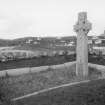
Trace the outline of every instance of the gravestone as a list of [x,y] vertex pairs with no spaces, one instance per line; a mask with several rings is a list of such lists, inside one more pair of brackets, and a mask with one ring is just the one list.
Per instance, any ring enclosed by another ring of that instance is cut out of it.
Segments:
[[76,62],[76,75],[79,76],[88,76],[88,39],[87,35],[88,33],[91,29],[91,23],[89,23],[89,21],[87,19],[87,13],[85,12],[80,12],[78,15],[78,22],[77,22],[75,26],[74,24],[74,30],[77,34],[77,42],[76,55],[77,53]]

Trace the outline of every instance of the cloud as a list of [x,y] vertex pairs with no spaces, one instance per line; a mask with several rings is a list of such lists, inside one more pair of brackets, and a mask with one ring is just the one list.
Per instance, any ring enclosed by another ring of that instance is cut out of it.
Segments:
[[31,36],[36,35],[36,36],[46,34],[50,36],[57,35],[60,33],[71,35],[77,34],[73,31],[73,26],[77,20],[77,13],[81,11],[87,11],[88,13],[88,19],[91,23],[92,21],[92,29],[91,34],[100,34],[104,31],[105,25],[105,16],[104,11],[105,13],[105,8],[104,3],[105,5],[105,0],[62,0],[0,0],[0,38],[12,38],[23,37],[30,34]]
[[9,38],[14,38],[19,36],[15,36],[18,34],[21,38],[22,34],[24,37],[24,34],[32,33],[30,31],[30,27],[32,27],[34,23],[33,22],[31,19],[26,17],[26,18],[19,13],[14,13],[16,14],[12,14],[6,15],[4,14],[0,15],[0,36],[5,35],[2,37],[6,38],[4,37]]
[[5,33],[10,33],[8,34],[12,33],[10,34],[15,34],[22,33],[20,34],[28,32],[29,30],[28,31],[29,27],[33,24],[28,20],[27,21],[21,18],[19,20],[19,18],[16,20],[12,20],[9,25],[7,30],[5,30]]

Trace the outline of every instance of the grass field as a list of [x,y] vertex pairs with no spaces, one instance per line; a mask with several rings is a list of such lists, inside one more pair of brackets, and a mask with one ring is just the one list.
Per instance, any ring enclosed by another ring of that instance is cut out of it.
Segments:
[[[101,72],[95,69],[89,68],[89,76],[88,78],[84,78],[76,77],[75,70],[75,65],[74,65],[69,69],[70,68],[66,69],[52,69],[50,68],[45,71],[35,73],[31,74],[32,73],[23,75],[12,77],[8,77],[8,76],[1,79],[0,82],[0,87],[4,87],[0,89],[0,96],[2,91],[4,95],[3,94],[3,98],[4,96],[9,97],[9,99],[15,98],[18,97],[25,95],[45,89],[57,86],[64,84],[75,82],[76,82],[88,79],[95,79],[101,76]],[[27,105],[26,103],[25,105]]]
[[[35,67],[49,65],[53,65],[62,64],[66,62],[71,62],[76,60],[76,55],[74,54],[70,54],[72,55],[63,55],[59,56],[61,55],[51,56],[44,56],[31,58],[17,59],[4,62],[0,62],[0,70],[13,69],[19,68],[30,67]],[[99,64],[101,65],[105,65],[105,61],[104,56],[100,57],[102,56],[99,56],[95,55],[97,56],[91,55],[89,55],[88,59],[89,63]]]
[[103,55],[104,56],[93,55],[89,55],[88,61],[91,63],[95,64],[104,65],[105,65],[105,56]]
[[26,98],[16,101],[15,102],[16,105],[105,105],[105,79],[101,80],[94,80],[88,83],[85,83],[72,86],[65,87],[53,90],[48,92],[42,93],[38,95],[33,96]]
[[75,81],[75,66],[72,66],[70,70],[68,69],[63,70],[65,69],[52,69],[50,68],[45,71],[40,72],[36,73],[28,74],[12,77],[6,77],[1,80],[5,82],[4,83],[6,82],[7,83],[6,85],[7,89],[9,89],[12,91],[8,93],[8,96],[10,96],[10,98],[13,98],[21,96],[27,94],[37,91],[47,88],[56,86],[67,83]]
[[49,44],[45,45],[41,44],[40,46],[40,44],[38,45],[28,44],[30,45],[25,44],[27,45],[19,46],[14,47],[14,49],[19,50],[23,50],[36,51],[55,51],[53,50],[60,51],[60,50],[67,51],[75,51],[75,48],[77,47],[73,46],[49,46]]
[[26,59],[18,59],[5,62],[0,62],[0,70],[13,69],[19,68],[30,67],[35,67],[47,65],[51,65],[62,64],[66,62],[75,61],[75,55],[71,55],[67,56],[55,56],[51,57],[45,56],[32,58]]

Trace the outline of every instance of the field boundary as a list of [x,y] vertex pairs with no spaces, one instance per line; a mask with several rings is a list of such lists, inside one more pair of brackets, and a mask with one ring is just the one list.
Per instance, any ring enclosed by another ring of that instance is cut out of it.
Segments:
[[[46,66],[32,67],[23,68],[15,69],[11,69],[0,71],[0,77],[4,77],[8,75],[9,76],[16,76],[24,74],[33,73],[38,72],[45,71],[49,68],[54,69],[69,69],[70,67],[71,66],[75,64],[77,62],[75,61],[71,62],[68,62],[63,64],[55,65]],[[103,72],[102,73],[104,76],[105,74],[105,66],[96,64],[88,63],[88,66],[91,67],[95,68]]]
[[75,64],[75,60],[74,62],[68,62],[63,64],[55,65],[46,66],[32,67],[23,68],[15,69],[11,69],[0,71],[0,77],[5,77],[6,75],[11,76],[16,76],[24,74],[33,73],[47,70],[48,68],[55,69],[66,68],[67,69],[68,67],[68,70],[70,66],[74,64]]

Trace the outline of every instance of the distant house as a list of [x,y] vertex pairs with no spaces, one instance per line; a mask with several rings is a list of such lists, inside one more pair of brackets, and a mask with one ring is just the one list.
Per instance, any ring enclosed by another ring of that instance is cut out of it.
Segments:
[[75,42],[74,41],[70,41],[72,42],[67,43],[67,46],[74,46]]
[[99,39],[98,36],[94,36],[93,35],[92,40],[96,40]]
[[34,40],[30,39],[25,42],[28,44],[29,44]]
[[69,43],[73,44],[76,42],[72,41]]
[[95,45],[100,44],[102,43],[102,39],[98,36],[96,36],[92,37],[89,41],[88,39],[88,44],[97,44]]
[[102,40],[101,39],[97,39],[95,42],[95,44],[101,44],[102,42]]
[[34,41],[33,44],[38,44],[38,42],[36,41]]
[[37,37],[37,40],[40,41],[42,39],[39,37]]
[[67,44],[67,46],[74,46],[72,45],[74,44],[71,43]]
[[98,54],[100,53],[98,52],[102,52],[103,55],[105,55],[105,47],[93,47],[94,52]]
[[98,50],[105,50],[105,47],[93,47],[93,49]]

